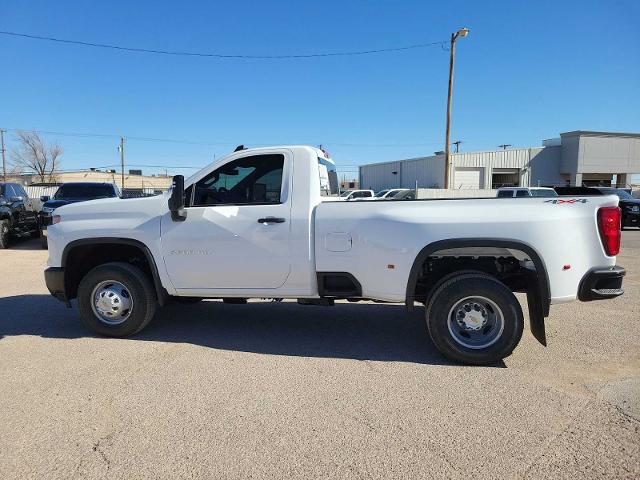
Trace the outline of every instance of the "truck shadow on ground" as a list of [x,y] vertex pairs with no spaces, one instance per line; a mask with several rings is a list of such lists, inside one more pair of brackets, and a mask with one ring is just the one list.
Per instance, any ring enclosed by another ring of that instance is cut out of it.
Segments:
[[[453,365],[437,351],[428,335],[421,308],[409,314],[402,305],[378,304],[338,304],[333,307],[301,306],[291,302],[254,302],[244,305],[228,305],[218,301],[206,301],[193,305],[171,305],[159,310],[151,324],[138,335],[130,337],[130,341],[153,341],[190,344],[219,349],[276,355],[406,362],[437,365]],[[10,336],[33,335],[47,338],[74,339],[95,336],[81,325],[76,308],[69,309],[48,295],[21,295],[0,298],[0,339]]]

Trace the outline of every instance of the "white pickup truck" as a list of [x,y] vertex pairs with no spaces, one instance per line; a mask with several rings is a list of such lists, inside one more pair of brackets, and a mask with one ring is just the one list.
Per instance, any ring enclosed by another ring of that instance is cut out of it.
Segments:
[[137,333],[149,323],[158,307],[170,301],[188,303],[211,297],[238,304],[249,298],[295,298],[302,304],[332,305],[335,299],[404,302],[410,310],[417,303],[425,306],[426,325],[436,347],[448,358],[468,364],[492,364],[509,355],[520,341],[524,326],[523,311],[513,292],[526,292],[531,333],[546,345],[544,322],[551,304],[612,298],[622,294],[623,269],[615,265],[620,243],[620,212],[616,196],[550,198],[466,199],[360,202],[323,201],[338,193],[334,163],[320,150],[302,145],[240,150],[209,165],[186,180],[176,175],[172,189],[163,196],[134,199],[102,199],[56,208],[48,231],[49,255],[45,278],[50,293],[68,304],[76,297],[82,323],[99,334],[120,337]]

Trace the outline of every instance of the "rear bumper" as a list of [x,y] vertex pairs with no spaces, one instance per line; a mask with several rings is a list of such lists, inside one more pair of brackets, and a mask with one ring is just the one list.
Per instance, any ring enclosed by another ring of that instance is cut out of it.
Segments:
[[61,267],[50,267],[44,270],[45,282],[47,287],[52,296],[63,302],[68,303],[65,288],[65,269]]
[[622,284],[623,278],[626,273],[624,268],[617,266],[611,267],[602,267],[591,269],[583,278],[580,284],[578,294],[579,300],[584,301],[604,300],[617,297],[623,294]]

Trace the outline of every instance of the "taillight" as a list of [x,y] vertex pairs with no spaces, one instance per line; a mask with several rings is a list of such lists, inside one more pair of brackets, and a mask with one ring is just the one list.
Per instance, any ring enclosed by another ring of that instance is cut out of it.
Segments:
[[61,216],[59,215],[54,215],[52,218],[52,224],[56,224],[60,223],[61,219]]
[[615,256],[620,252],[621,234],[621,211],[619,207],[603,207],[598,210],[598,221],[599,231],[605,251],[608,256]]

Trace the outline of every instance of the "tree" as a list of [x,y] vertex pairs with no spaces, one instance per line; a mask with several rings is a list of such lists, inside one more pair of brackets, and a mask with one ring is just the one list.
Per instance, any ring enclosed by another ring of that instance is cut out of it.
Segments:
[[16,134],[16,138],[18,142],[18,146],[12,150],[12,158],[15,168],[32,173],[38,176],[39,183],[52,182],[60,165],[60,158],[63,152],[63,148],[56,143],[46,144],[36,131],[26,131],[18,130]]

